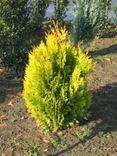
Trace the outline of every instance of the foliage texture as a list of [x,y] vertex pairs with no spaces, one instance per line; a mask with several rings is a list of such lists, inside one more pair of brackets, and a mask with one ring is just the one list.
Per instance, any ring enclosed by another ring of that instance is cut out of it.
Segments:
[[0,58],[5,66],[9,67],[13,69],[17,72],[17,74],[21,72],[24,68],[27,61],[27,54],[30,49],[36,44],[40,41],[40,40],[39,36],[43,37],[43,23],[45,19],[45,12],[48,6],[50,1],[48,0],[43,0],[45,1],[39,0],[0,0],[0,50]]
[[26,49],[24,50],[25,45],[26,43],[24,39],[24,36],[26,36],[26,30],[28,22],[28,11],[26,6],[27,2],[27,0],[21,0],[17,1],[13,0],[1,0],[0,5],[0,41],[1,39],[0,46],[0,56],[5,66],[12,67],[14,66],[16,69],[21,63],[23,68],[23,64],[22,63],[26,61]]
[[89,114],[88,110],[90,106],[91,102],[91,96],[87,89],[87,85],[85,77],[88,72],[92,69],[92,60],[85,54],[84,54],[80,48],[74,48],[70,40],[70,36],[68,32],[65,27],[60,29],[56,23],[50,30],[46,35],[46,44],[42,41],[39,46],[33,48],[29,55],[29,62],[27,66],[25,71],[24,86],[23,96],[25,100],[28,109],[41,127],[44,128],[50,129],[55,131],[60,128],[64,125],[71,125],[82,120],[87,118]]
[[59,23],[62,23],[60,24],[64,23],[64,21],[66,16],[67,10],[68,12],[68,7],[69,1],[67,0],[53,0],[54,6],[54,14],[55,18],[54,16],[55,20],[59,21]]
[[74,14],[74,18],[72,24],[73,25],[72,32],[72,41],[75,46],[79,41],[88,41],[92,39],[96,36],[103,24],[105,20],[104,21],[105,16],[104,9],[103,10],[102,0],[81,0],[77,1],[77,0],[75,1]]

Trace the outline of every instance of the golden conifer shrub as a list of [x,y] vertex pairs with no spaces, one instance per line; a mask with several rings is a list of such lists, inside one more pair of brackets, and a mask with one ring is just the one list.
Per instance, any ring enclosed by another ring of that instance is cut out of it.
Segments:
[[33,48],[33,49],[29,54],[29,62],[26,67],[24,81],[24,85],[23,96],[25,100],[26,105],[29,111],[35,119],[38,124],[44,129],[49,129],[55,131],[59,130],[62,126],[66,126],[75,123],[73,122],[78,122],[88,117],[89,113],[88,109],[90,108],[91,100],[91,96],[87,89],[86,76],[92,68],[93,66],[92,60],[84,53],[83,53],[81,49],[73,47],[70,40],[70,36],[68,32],[65,27],[63,28],[58,26],[58,24],[54,24],[50,31],[46,35],[46,44],[42,41],[39,46]]

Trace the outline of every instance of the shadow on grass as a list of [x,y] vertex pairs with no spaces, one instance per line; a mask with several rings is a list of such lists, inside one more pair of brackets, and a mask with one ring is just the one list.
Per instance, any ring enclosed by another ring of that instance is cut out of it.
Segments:
[[21,92],[22,88],[22,84],[21,80],[20,80],[16,78],[17,79],[11,78],[7,77],[9,78],[0,77],[0,104],[5,103],[3,102],[7,101],[7,98],[10,97],[14,96],[19,92]]
[[107,48],[101,49],[91,52],[89,52],[89,54],[90,56],[96,58],[94,57],[103,56],[109,54],[117,54],[117,44],[113,45]]
[[87,122],[95,121],[100,119],[101,121],[100,123],[96,124],[96,126],[92,129],[92,133],[82,141],[80,141],[57,153],[51,154],[48,156],[58,156],[62,154],[64,154],[69,151],[70,151],[76,147],[80,144],[83,144],[97,135],[102,131],[105,133],[115,131],[117,131],[117,83],[113,83],[115,84],[110,84],[106,86],[100,88],[96,90],[92,91],[93,95],[92,107],[91,108],[92,116],[90,120]]

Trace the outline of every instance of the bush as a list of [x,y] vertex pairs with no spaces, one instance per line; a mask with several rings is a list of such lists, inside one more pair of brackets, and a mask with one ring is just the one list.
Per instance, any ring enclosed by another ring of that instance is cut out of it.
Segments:
[[64,125],[70,125],[74,123],[74,122],[78,122],[88,117],[89,115],[88,109],[89,109],[91,102],[91,96],[87,89],[87,85],[85,76],[92,68],[92,60],[85,54],[84,54],[80,48],[77,49],[73,47],[70,40],[70,36],[66,29],[67,28],[59,28],[57,24],[54,24],[50,31],[46,35],[46,44],[42,41],[40,45],[36,47],[30,52],[29,57],[29,62],[27,66],[26,66],[24,82],[24,87],[23,96],[25,100],[27,107],[29,111],[36,120],[39,125],[43,128],[50,129],[55,131]]
[[22,70],[24,68],[26,60],[27,60],[27,51],[29,51],[29,49],[26,42],[26,37],[28,34],[27,29],[29,20],[28,13],[29,9],[28,11],[27,4],[28,0],[17,0],[19,1],[11,0],[1,0],[0,5],[0,57],[4,66],[14,69],[17,73],[18,75],[18,70]]
[[20,76],[23,74],[25,65],[27,61],[27,54],[30,49],[39,42],[40,42],[40,38],[38,37],[37,39],[37,35],[41,37],[43,36],[44,26],[43,22],[46,20],[45,17],[46,10],[50,2],[50,0],[43,0],[45,1],[35,0],[30,1],[28,0],[1,0],[0,3],[0,59],[2,60],[2,64],[6,67],[10,68],[16,71],[17,75]]

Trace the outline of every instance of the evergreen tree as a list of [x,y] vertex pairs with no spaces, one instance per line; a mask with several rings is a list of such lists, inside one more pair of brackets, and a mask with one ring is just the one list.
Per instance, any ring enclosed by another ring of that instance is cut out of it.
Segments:
[[69,0],[55,0],[53,1],[54,3],[54,10],[55,18],[54,16],[55,20],[56,20],[60,22],[61,23],[63,23],[66,16],[66,13],[68,9],[67,7],[69,2],[67,1]]
[[102,2],[105,12],[106,19],[108,19],[108,12],[111,6],[111,4],[112,0],[102,0]]
[[0,46],[0,51],[1,57],[3,62],[6,66],[15,68],[16,71],[18,67],[21,67],[20,64],[23,66],[22,62],[25,62],[25,58],[26,59],[24,50],[25,42],[26,30],[28,23],[29,19],[28,15],[28,11],[27,4],[28,0],[17,0],[19,1],[13,0],[1,0],[0,5],[0,32],[1,30],[0,37],[0,41],[1,39]]
[[39,38],[38,40],[37,37],[41,36],[42,30],[42,23],[44,20],[45,13],[46,9],[49,4],[50,0],[23,0],[1,0],[0,3],[0,41],[1,39],[0,46],[0,56],[4,65],[8,67],[12,67],[16,72],[18,72],[23,69],[24,66],[27,61],[27,55],[28,51],[32,48],[32,46],[38,42],[39,42]]
[[49,5],[51,1],[52,0],[29,0],[28,5],[28,6],[30,9],[30,18],[31,20],[34,24],[33,23],[34,27],[41,29],[39,28],[41,27],[43,20],[44,22],[45,13],[46,15],[46,10]]
[[82,42],[88,41],[92,39],[96,36],[104,22],[104,18],[105,18],[104,14],[104,10],[102,5],[101,0],[81,0],[77,1],[77,0],[75,1],[74,14],[74,18],[72,24],[73,25],[72,32],[72,41],[75,46],[79,41],[84,41]]

